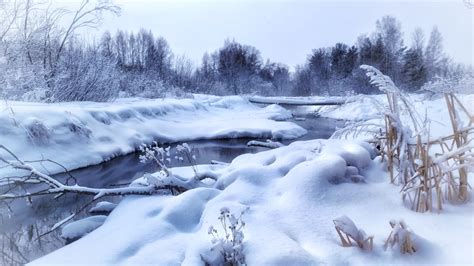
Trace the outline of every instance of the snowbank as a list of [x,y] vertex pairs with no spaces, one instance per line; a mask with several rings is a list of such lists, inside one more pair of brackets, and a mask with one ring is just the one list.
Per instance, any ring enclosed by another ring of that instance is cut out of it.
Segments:
[[[387,103],[386,95],[359,95],[350,100],[346,104],[339,106],[334,106],[322,107],[319,111],[320,115],[324,117],[357,121],[362,121],[383,118],[384,111],[388,104]],[[425,94],[410,94],[406,97],[413,103],[415,109],[421,117],[428,117],[431,121],[432,132],[439,132],[441,136],[451,131],[451,124],[444,97],[442,95],[432,96]],[[470,113],[474,114],[474,94],[463,94],[457,96]],[[462,119],[467,123],[469,119]]]
[[[291,113],[283,108],[275,105],[260,108],[239,97],[223,97],[196,95],[194,99],[158,99],[154,100],[122,99],[112,103],[94,103],[90,102],[51,104],[16,102],[1,102],[0,107],[0,143],[10,149],[23,160],[51,159],[60,163],[69,169],[73,169],[99,163],[117,156],[133,152],[141,143],[150,143],[154,140],[161,142],[178,142],[203,139],[242,138],[261,138],[284,139],[296,138],[305,134],[306,130],[290,122],[277,122],[291,117]],[[58,166],[45,163],[50,173],[59,172]]]
[[337,105],[342,104],[346,101],[346,97],[334,97],[336,96],[328,97],[315,96],[309,97],[269,97],[253,96],[249,97],[249,101],[255,103],[268,104],[272,104],[272,103],[276,104],[291,105]]
[[94,230],[103,224],[108,216],[102,215],[95,215],[97,216],[92,216],[76,221],[70,223],[64,226],[62,230],[61,237],[65,239],[70,242],[74,241],[86,235]]
[[[399,188],[389,184],[387,174],[370,146],[342,140],[313,140],[302,142],[295,142],[287,146],[255,154],[245,154],[234,159],[230,165],[199,166],[199,171],[211,172],[220,179],[210,188],[193,189],[178,196],[130,196],[125,198],[111,214],[103,225],[83,238],[40,259],[33,261],[31,265],[77,264],[134,265],[204,265],[200,255],[207,253],[212,246],[208,230],[211,225],[220,230],[218,218],[221,208],[225,207],[237,215],[248,208],[243,217],[246,224],[244,229],[243,250],[248,265],[379,264],[452,264],[473,264],[473,202],[460,206],[447,205],[443,214],[430,213],[420,214],[405,208],[401,202]],[[332,220],[345,214],[368,234],[374,236],[374,248],[372,252],[363,251],[356,247],[345,248],[341,246]],[[393,219],[403,219],[420,237],[420,246],[414,255],[401,255],[398,249],[384,251],[382,247],[391,230],[389,223]],[[172,173],[190,178],[193,172],[190,168],[176,168]],[[354,175],[362,178],[354,183]]]
[[91,214],[107,215],[114,210],[117,205],[117,204],[105,201],[100,201],[102,202],[99,202],[92,208],[89,210],[90,215]]

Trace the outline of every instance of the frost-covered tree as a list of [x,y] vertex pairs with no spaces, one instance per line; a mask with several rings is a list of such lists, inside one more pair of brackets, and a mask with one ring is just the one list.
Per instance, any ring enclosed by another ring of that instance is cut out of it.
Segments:
[[263,81],[268,82],[272,85],[272,91],[269,93],[272,95],[287,95],[290,93],[291,83],[289,70],[287,66],[282,64],[271,62],[268,59],[267,61],[260,71],[259,74]]
[[50,93],[50,101],[107,101],[118,96],[118,74],[112,60],[101,53],[100,50],[93,46],[87,47],[83,47],[80,42],[70,42],[58,65],[57,73],[54,81],[54,86]]
[[404,80],[403,81],[405,88],[410,91],[414,91],[420,89],[423,84],[427,81],[427,73],[423,58],[422,50],[414,48],[411,48],[405,53],[404,58],[404,62],[401,73]]
[[217,54],[211,55],[207,52],[203,55],[201,65],[195,72],[196,87],[196,91],[203,93],[207,93],[216,92],[215,86],[218,84],[217,56],[215,55]]
[[308,66],[298,66],[296,67],[295,76],[295,82],[293,90],[293,94],[297,96],[308,96],[312,94],[312,91],[314,87],[313,79],[311,71]]
[[257,78],[262,63],[260,53],[256,48],[248,45],[243,45],[235,41],[231,41],[227,40],[222,48],[218,52],[218,72],[222,80],[228,85],[230,90],[235,94],[237,94],[249,92],[249,85]]
[[173,68],[174,72],[171,78],[171,84],[175,87],[182,88],[182,89],[186,88],[189,90],[194,90],[194,66],[191,60],[184,55],[176,57]]
[[413,32],[412,35],[412,48],[422,50],[424,49],[425,41],[425,36],[424,32],[421,28],[417,27]]
[[376,35],[378,39],[382,41],[384,49],[383,58],[382,69],[381,67],[382,72],[386,73],[396,81],[399,81],[400,73],[399,73],[401,66],[402,62],[402,58],[404,47],[401,28],[401,24],[395,17],[389,16],[385,16],[376,22]]
[[331,50],[331,71],[335,74],[337,78],[345,78],[351,74],[357,63],[357,58],[358,54],[356,46],[349,47],[348,45],[341,43],[337,43]]
[[[95,27],[99,25],[105,13],[119,13],[119,8],[109,1],[102,1],[92,2],[88,0],[82,0],[74,11],[63,8],[52,8],[48,1],[33,0],[17,1],[4,0],[0,4],[0,45],[3,49],[0,56],[3,60],[1,68],[5,68],[9,70],[1,73],[0,81],[3,85],[1,90],[4,97],[15,99],[20,99],[28,92],[28,99],[37,99],[37,97],[32,97],[31,92],[36,91],[42,100],[53,99],[52,94],[73,86],[64,86],[63,74],[65,58],[69,52],[68,47],[74,40],[76,32],[82,28]],[[80,88],[74,88],[76,92]]]
[[442,70],[443,59],[444,59],[442,42],[443,40],[442,36],[437,27],[435,26],[432,30],[426,47],[425,56],[425,60],[429,78],[435,77],[435,76],[440,74]]
[[403,60],[403,65],[401,71],[403,82],[402,87],[409,91],[414,91],[420,89],[427,80],[427,69],[425,63],[423,51],[424,41],[424,36],[423,32],[420,28],[416,28],[412,35],[412,44],[410,49],[405,52]]

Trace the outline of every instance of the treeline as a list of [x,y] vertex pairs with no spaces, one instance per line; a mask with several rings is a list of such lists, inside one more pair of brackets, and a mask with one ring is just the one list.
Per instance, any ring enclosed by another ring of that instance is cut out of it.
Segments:
[[[292,73],[288,66],[268,60],[264,62],[258,49],[228,39],[220,49],[204,55],[200,64],[196,65],[184,56],[176,56],[165,39],[143,29],[136,33],[119,31],[113,34],[106,32],[97,42],[88,42],[81,39],[76,33],[80,28],[97,26],[105,12],[118,13],[118,8],[112,4],[102,1],[95,5],[84,0],[78,10],[72,12],[61,9],[51,10],[42,3],[31,0],[21,2],[7,1],[0,3],[0,93],[4,98],[37,101],[106,101],[121,96],[162,97],[187,93],[235,94],[288,95],[340,95],[376,92],[360,69],[360,64],[368,64],[376,67],[389,76],[401,87],[408,91],[417,91],[428,81],[440,76],[462,76],[467,70],[447,58],[443,52],[441,35],[435,26],[426,41],[422,30],[418,29],[412,34],[411,43],[407,48],[403,42],[401,24],[395,18],[387,16],[377,21],[375,31],[369,35],[362,35],[354,45],[337,43],[333,47],[314,49],[306,61]],[[72,18],[70,26],[63,28],[56,22],[65,17]]]
[[265,94],[283,94],[291,92],[291,79],[288,67],[281,64],[267,62],[263,65],[260,53],[256,48],[233,41],[226,41],[223,47],[211,54],[204,54],[201,65],[197,67],[188,59],[183,56],[174,56],[166,40],[162,37],[154,38],[152,31],[146,31],[142,29],[138,33],[118,31],[113,37],[109,32],[104,33],[96,49],[106,60],[113,63],[120,77],[119,90],[132,95],[160,96],[164,90],[199,93],[228,94],[240,94],[257,92]]
[[350,46],[343,43],[338,43],[332,47],[315,49],[308,57],[306,64],[297,68],[295,76],[295,94],[299,95],[318,94],[324,94],[337,95],[349,93],[361,93],[368,94],[378,92],[375,88],[368,83],[364,73],[358,67],[363,64],[374,66],[390,77],[400,88],[411,92],[419,90],[425,83],[438,77],[449,78],[460,78],[467,72],[472,71],[461,65],[455,63],[444,54],[442,44],[442,36],[435,25],[432,30],[426,42],[424,32],[418,27],[411,35],[411,44],[405,47],[401,24],[395,17],[386,16],[376,22],[376,29],[372,34],[359,36],[356,44]]

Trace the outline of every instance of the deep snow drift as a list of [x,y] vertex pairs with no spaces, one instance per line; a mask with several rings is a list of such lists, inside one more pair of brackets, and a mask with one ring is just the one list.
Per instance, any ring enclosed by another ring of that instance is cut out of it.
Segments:
[[[198,166],[199,171],[207,171],[220,178],[208,188],[193,189],[177,196],[140,196],[126,197],[109,216],[104,224],[84,238],[31,263],[33,265],[73,264],[144,265],[204,265],[201,256],[209,256],[212,245],[208,230],[210,226],[222,231],[217,217],[224,206],[237,215],[244,210],[243,219],[246,224],[244,228],[243,252],[249,265],[297,265],[328,264],[447,263],[472,263],[473,235],[473,204],[458,206],[447,205],[442,214],[430,213],[415,213],[402,205],[398,187],[390,184],[379,158],[368,144],[337,140],[315,140],[303,142],[294,142],[288,146],[255,154],[240,155],[229,166]],[[356,247],[345,248],[341,246],[332,220],[346,214],[370,235],[375,235],[373,252],[363,251]],[[391,230],[389,223],[390,219],[404,220],[419,237],[415,240],[418,250],[414,255],[401,255],[397,248],[384,251],[382,247]],[[177,168],[172,173],[192,179],[193,171],[189,168]]]
[[[51,159],[61,164],[70,170],[102,162],[116,156],[126,154],[136,150],[143,143],[150,144],[153,140],[161,142],[179,142],[202,139],[243,138],[257,138],[290,139],[300,137],[307,131],[294,123],[280,121],[291,118],[291,113],[283,108],[276,105],[260,108],[241,97],[223,97],[195,95],[193,99],[158,99],[154,100],[122,99],[112,103],[94,103],[90,102],[49,104],[17,102],[1,102],[0,107],[0,143],[10,149],[23,160]],[[41,168],[46,167],[51,174],[61,170],[55,165],[44,163]]]

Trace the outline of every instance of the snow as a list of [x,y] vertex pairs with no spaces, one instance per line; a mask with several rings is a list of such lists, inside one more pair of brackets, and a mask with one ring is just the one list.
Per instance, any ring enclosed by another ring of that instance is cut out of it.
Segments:
[[363,237],[360,231],[354,223],[350,218],[344,215],[342,216],[337,218],[333,221],[336,227],[340,228],[344,233],[349,235],[354,239],[358,241],[363,239]]
[[[198,165],[198,172],[211,172],[219,178],[211,187],[193,189],[179,195],[129,196],[124,198],[101,227],[77,241],[31,263],[31,265],[76,264],[127,265],[203,265],[201,254],[207,254],[212,247],[212,237],[208,234],[210,225],[218,229],[220,225],[218,218],[223,207],[238,216],[243,210],[243,252],[248,265],[383,264],[472,264],[474,208],[473,202],[457,206],[447,204],[443,213],[416,213],[403,206],[398,187],[391,184],[387,173],[369,145],[347,140],[312,140],[294,142],[287,146],[254,154],[245,154],[236,158],[228,165]],[[354,247],[342,247],[334,227],[333,220],[344,215],[351,218],[357,226],[374,236],[374,249],[370,252]],[[401,255],[398,248],[384,250],[383,245],[392,230],[389,222],[393,220],[404,220],[417,235],[417,253]],[[188,180],[194,177],[192,167],[173,168],[172,173]],[[346,176],[356,174],[364,177],[365,182],[354,182]]]
[[[93,218],[87,225],[77,222],[64,226],[63,233],[68,236],[78,236],[90,231],[85,237],[30,263],[34,265],[74,264],[89,265],[204,265],[202,256],[214,261],[220,261],[211,250],[216,242],[209,233],[210,226],[225,236],[219,220],[223,208],[236,217],[243,213],[240,219],[246,224],[238,238],[243,241],[243,254],[248,265],[391,264],[474,264],[474,200],[456,206],[446,202],[441,213],[416,213],[404,205],[400,191],[401,187],[391,184],[383,162],[372,145],[362,140],[343,140],[332,139],[301,141],[255,154],[242,154],[229,163],[196,166],[198,174],[217,178],[203,180],[204,186],[189,190],[179,195],[125,196],[107,218]],[[261,108],[249,103],[245,98],[195,95],[193,99],[172,99],[156,100],[122,99],[115,103],[70,103],[53,105],[9,102],[0,114],[0,143],[12,144],[12,150],[20,156],[28,159],[41,157],[54,159],[72,168],[100,162],[116,155],[134,151],[141,143],[156,140],[171,142],[198,139],[244,137],[272,139],[295,138],[307,132],[293,123],[282,121],[292,117],[290,112],[275,104]],[[386,110],[386,100],[384,94],[365,97],[356,96],[343,105],[318,107],[320,116],[379,124],[384,124],[380,117]],[[451,134],[451,126],[444,98],[418,94],[408,96],[422,116],[430,117],[432,138]],[[363,250],[356,246],[342,247],[334,226],[334,221],[359,239],[374,235],[373,251]],[[147,185],[161,182],[160,172],[141,177],[122,190],[138,191],[150,189]],[[191,166],[170,169],[179,185],[195,184],[194,170]],[[410,233],[417,251],[413,254],[400,254],[400,243],[395,243],[396,239],[404,239]],[[462,95],[458,97],[470,112],[474,114],[474,95]],[[468,118],[461,115],[460,122],[464,127]],[[25,133],[25,127],[35,142],[31,143]],[[384,248],[387,238],[393,248]],[[400,118],[406,123],[407,115],[402,113]],[[277,142],[251,143],[272,145]],[[102,203],[95,206],[101,208],[108,204]],[[472,185],[472,172],[469,177]]]
[[320,97],[316,96],[310,97],[269,97],[253,96],[248,98],[250,102],[259,103],[272,103],[276,104],[299,105],[337,105],[345,103],[346,98],[333,96],[334,97]]
[[[376,123],[380,123],[380,118],[383,114],[387,105],[387,100],[385,95],[374,95],[370,96],[364,95],[359,95],[349,100],[344,105],[335,107],[333,106],[323,107],[319,110],[319,114],[323,117],[356,121],[370,121]],[[430,137],[434,138],[447,135],[452,133],[450,118],[447,109],[445,99],[442,95],[429,96],[426,94],[410,94],[405,96],[413,103],[414,108],[422,118],[427,117],[430,121],[431,132],[435,134]],[[474,114],[474,94],[462,94],[457,97],[470,113]],[[461,112],[462,117],[462,121],[470,121]],[[405,123],[408,119],[405,113]]]
[[73,241],[86,235],[96,229],[104,223],[107,217],[108,216],[102,215],[95,215],[97,216],[92,216],[76,221],[69,223],[64,226],[62,230],[61,237],[69,241]]
[[272,140],[260,141],[252,140],[247,143],[248,146],[258,146],[270,148],[276,148],[284,146],[282,143],[273,141]]
[[[223,97],[200,95],[195,95],[193,99],[120,99],[115,102],[107,103],[79,102],[51,104],[18,102],[1,102],[0,107],[0,142],[10,149],[23,160],[51,159],[61,164],[70,170],[99,163],[117,156],[133,152],[143,143],[150,144],[153,140],[163,143],[180,142],[203,139],[246,138],[292,139],[306,134],[306,130],[293,123],[282,121],[292,117],[291,112],[277,105],[272,105],[262,108],[250,103],[246,99],[236,96]],[[50,174],[63,170],[59,166],[46,163],[35,165],[43,170],[45,166]]]
[[100,201],[102,202],[98,202],[94,207],[89,210],[89,213],[94,214],[107,214],[113,211],[113,210],[117,205],[117,204],[105,201]]

